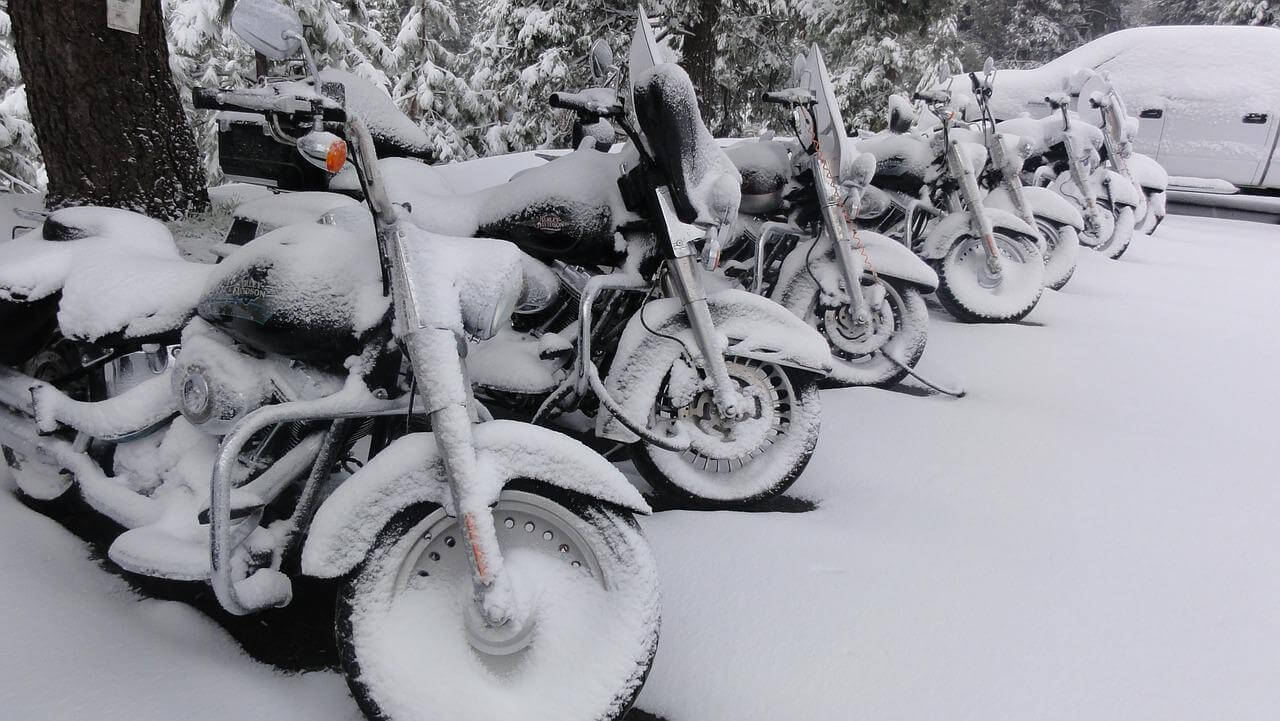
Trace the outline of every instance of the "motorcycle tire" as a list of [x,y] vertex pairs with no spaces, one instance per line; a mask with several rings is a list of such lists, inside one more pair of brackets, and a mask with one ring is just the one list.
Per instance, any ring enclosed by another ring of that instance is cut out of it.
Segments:
[[[813,454],[819,435],[821,412],[817,378],[811,374],[752,359],[728,357],[729,376],[745,390],[759,399],[754,417],[745,421],[726,421],[719,416],[709,390],[703,390],[692,399],[678,405],[670,399],[670,376],[659,391],[653,413],[655,425],[680,421],[695,438],[695,446],[678,453],[640,442],[630,446],[630,456],[638,471],[654,490],[682,506],[705,509],[741,509],[783,494],[801,474]],[[753,435],[728,440],[728,432],[736,422]]]
[[457,521],[436,504],[422,503],[398,512],[379,533],[364,563],[350,574],[337,595],[335,627],[340,664],[358,706],[368,718],[383,721],[485,721],[508,718],[566,721],[615,720],[626,714],[646,680],[656,652],[660,624],[658,575],[652,554],[631,514],[608,504],[540,483],[516,480],[501,493],[493,509],[506,571],[522,604],[532,604],[533,621],[524,627],[530,631],[501,649],[475,642],[466,619],[474,591]]

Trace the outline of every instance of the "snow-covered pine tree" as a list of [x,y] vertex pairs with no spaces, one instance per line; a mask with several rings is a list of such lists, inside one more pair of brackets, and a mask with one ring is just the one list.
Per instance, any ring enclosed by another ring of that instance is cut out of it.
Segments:
[[959,26],[965,41],[963,63],[966,68],[979,67],[987,56],[993,57],[1003,66],[1035,66],[1052,59],[1081,44],[1088,27],[1080,0],[993,0],[981,3],[970,0],[964,5]]
[[725,136],[750,132],[760,127],[762,119],[776,115],[758,101],[761,92],[780,87],[789,77],[792,58],[803,49],[804,27],[792,0],[761,0],[751,3],[724,3],[719,0],[662,0],[657,4],[661,12],[660,20],[669,37],[668,44],[681,53],[680,61],[694,83],[705,119],[715,134]]
[[477,23],[479,30],[473,41],[471,85],[482,93],[483,106],[479,114],[491,124],[485,129],[485,149],[491,154],[567,144],[573,119],[563,111],[551,109],[546,102],[552,91],[584,88],[591,81],[586,57],[593,40],[604,37],[621,57],[634,21],[634,5],[604,0],[487,0]]
[[0,103],[0,169],[35,187],[43,187],[46,180],[44,168],[27,105],[26,94],[14,45],[11,20],[6,10],[0,6]]
[[170,63],[179,92],[200,153],[202,165],[210,182],[220,180],[217,153],[216,122],[214,112],[196,111],[192,106],[190,88],[195,87],[228,87],[248,85],[254,82],[256,75],[252,52],[234,37],[229,28],[219,17],[222,0],[165,0],[164,7],[170,50]]
[[455,8],[448,0],[412,0],[404,17],[385,18],[386,33],[392,40],[391,70],[394,84],[392,94],[399,106],[425,130],[433,142],[436,156],[441,162],[474,156],[481,139],[474,129],[478,124],[477,114],[483,109],[480,97],[457,71],[463,63],[463,55],[448,48],[447,42],[458,48],[460,28]]
[[1280,26],[1280,15],[1269,0],[1230,0],[1222,8],[1214,21],[1218,24],[1267,26]]
[[809,38],[821,47],[843,106],[845,121],[853,127],[879,128],[883,125],[887,98],[892,93],[912,90],[926,77],[932,77],[940,66],[950,67],[958,64],[959,37],[957,23],[960,0],[798,0],[797,6],[809,32]]
[[[256,80],[256,70],[252,50],[235,36],[222,16],[226,4],[224,0],[163,0],[174,77],[194,132],[204,168],[211,182],[218,180],[216,123],[213,113],[194,110],[190,105],[190,88],[194,86],[216,87],[248,85]],[[283,0],[299,13],[305,27],[308,42],[320,66],[348,69],[388,91],[392,85],[386,70],[394,66],[393,53],[380,32],[377,13],[389,6],[398,6],[399,0]]]

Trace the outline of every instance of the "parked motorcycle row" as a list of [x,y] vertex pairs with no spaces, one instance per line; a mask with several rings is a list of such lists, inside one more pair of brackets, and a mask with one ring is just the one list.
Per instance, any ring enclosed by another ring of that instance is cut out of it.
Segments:
[[459,194],[416,154],[389,100],[348,74],[314,66],[297,14],[272,0],[239,0],[231,26],[259,54],[280,64],[303,59],[302,74],[267,78],[250,88],[194,89],[195,106],[218,112],[227,174],[288,191],[243,203],[214,264],[184,260],[164,224],[126,211],[84,207],[52,211],[37,230],[0,246],[0,309],[15,335],[0,361],[0,445],[22,493],[47,502],[76,488],[88,505],[123,528],[108,550],[112,562],[135,574],[210,584],[226,612],[241,615],[290,604],[296,575],[338,581],[335,635],[343,672],[363,713],[378,719],[617,719],[632,705],[652,664],[659,636],[658,570],[635,517],[651,507],[610,460],[628,458],[655,493],[688,508],[744,508],[783,494],[802,473],[820,436],[819,385],[892,386],[914,372],[928,338],[928,294],[961,321],[1009,322],[1030,313],[1045,287],[1060,288],[1070,279],[1080,243],[1118,258],[1136,229],[1152,232],[1165,212],[1159,166],[1131,152],[1132,121],[1108,83],[1091,98],[1103,126],[1091,127],[1058,98],[1051,119],[995,122],[985,103],[997,73],[971,76],[979,120],[965,122],[955,95],[943,87],[892,101],[887,131],[849,137],[819,49],[797,58],[788,88],[762,96],[789,113],[791,132],[722,145],[706,131],[688,75],[664,57],[641,10],[622,70],[602,42],[591,51],[597,87],[551,95],[549,105],[574,113],[576,149],[492,187]]

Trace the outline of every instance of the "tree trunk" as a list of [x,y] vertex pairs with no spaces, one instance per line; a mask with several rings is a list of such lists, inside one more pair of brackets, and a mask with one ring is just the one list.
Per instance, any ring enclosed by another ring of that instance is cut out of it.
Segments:
[[169,56],[160,0],[143,0],[139,35],[107,28],[105,0],[9,0],[19,64],[26,83],[28,103],[48,175],[48,207],[91,204],[130,209],[167,220],[208,206],[207,190],[195,142],[186,121],[169,66]]
[[699,99],[704,120],[709,127],[715,127],[718,114],[715,105],[720,96],[717,87],[715,68],[718,50],[717,27],[720,17],[719,0],[696,0],[697,18],[687,29],[689,33],[682,41],[681,65],[689,75]]

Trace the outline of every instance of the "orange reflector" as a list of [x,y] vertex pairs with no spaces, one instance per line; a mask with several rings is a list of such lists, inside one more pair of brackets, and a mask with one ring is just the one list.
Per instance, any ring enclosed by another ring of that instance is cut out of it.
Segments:
[[326,170],[330,173],[337,174],[345,164],[347,159],[347,146],[345,141],[338,139],[331,144],[326,154]]

